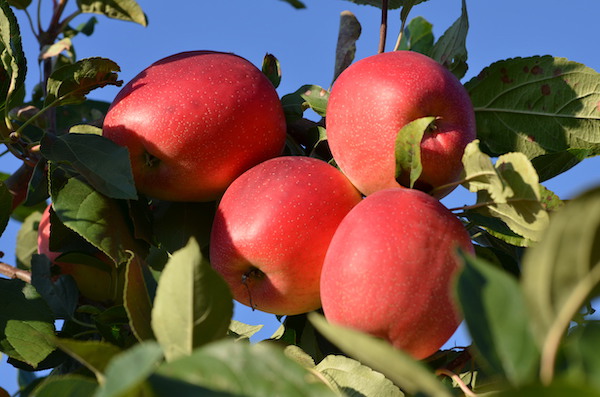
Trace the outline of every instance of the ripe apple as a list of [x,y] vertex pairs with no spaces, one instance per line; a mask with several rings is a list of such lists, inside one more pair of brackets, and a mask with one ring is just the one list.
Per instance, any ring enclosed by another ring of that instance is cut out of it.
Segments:
[[398,187],[381,190],[369,196],[350,211],[339,226],[328,249],[322,270],[321,283],[321,299],[325,316],[330,322],[356,329],[387,340],[396,347],[404,350],[418,359],[422,359],[436,352],[455,332],[461,320],[454,303],[451,285],[460,262],[454,250],[459,247],[468,252],[473,252],[470,236],[459,220],[436,199],[418,190]]
[[152,197],[170,201],[210,201],[219,197],[233,180],[246,170],[263,161],[281,154],[285,142],[286,128],[282,107],[276,89],[263,73],[247,60],[234,54],[208,51],[194,51],[176,54],[155,62],[126,84],[113,101],[104,121],[102,135],[128,148],[135,182],[138,191]]
[[38,228],[38,253],[46,256],[52,263],[60,268],[60,273],[72,276],[82,296],[88,299],[100,302],[120,300],[122,296],[123,276],[116,268],[112,260],[98,250],[92,255],[82,252],[72,252],[64,254],[60,252],[51,251],[50,246],[51,220],[51,204],[43,212]]
[[229,285],[236,300],[248,306],[267,312],[283,315],[295,315],[320,308],[319,288],[321,267],[329,243],[338,225],[346,214],[361,200],[361,195],[341,172],[324,161],[306,157],[287,156],[268,160],[254,167],[243,174],[230,185],[218,206],[211,233],[210,250],[210,260],[212,265],[224,278]]
[[[422,172],[414,187],[427,192],[435,188],[458,181],[463,167],[461,162],[465,146],[476,136],[474,112],[468,93],[457,78],[443,66],[425,55],[408,51],[394,51],[371,56],[358,61],[343,71],[333,85],[327,107],[327,136],[333,157],[340,168],[363,194],[368,195],[382,189],[409,185],[409,173],[404,172],[396,179],[395,143],[398,132],[408,123],[422,117],[431,116],[438,117],[432,126],[424,135],[420,145]],[[452,191],[455,187],[446,187],[435,191],[434,196],[440,198]]]

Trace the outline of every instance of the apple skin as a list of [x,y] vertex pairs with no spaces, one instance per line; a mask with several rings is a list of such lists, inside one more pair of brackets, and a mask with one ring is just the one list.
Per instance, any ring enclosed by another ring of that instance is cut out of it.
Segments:
[[468,253],[474,253],[470,237],[460,221],[436,199],[418,190],[397,187],[379,191],[367,197],[350,212],[339,226],[328,249],[322,270],[321,283],[321,298],[325,316],[330,322],[368,333],[387,340],[397,348],[404,350],[417,359],[422,359],[436,352],[455,332],[461,320],[453,299],[452,286],[454,276],[460,263],[455,251],[458,246]]
[[[428,192],[435,188],[458,181],[463,168],[462,161],[465,146],[476,137],[474,110],[468,94],[457,78],[441,65],[427,56],[412,51],[394,51],[371,56],[358,61],[343,71],[333,85],[327,107],[327,118],[326,123],[328,140],[333,157],[340,168],[363,194],[367,195],[388,187],[409,186],[409,173],[403,173],[396,180],[395,143],[398,132],[408,123],[421,117],[432,116],[438,117],[434,129],[426,132],[421,142],[421,152],[422,174],[415,184],[415,188]],[[434,192],[434,197],[441,198],[451,192],[455,187],[447,187]]]
[[363,197],[339,170],[323,161],[307,157],[287,156],[265,161],[243,174],[230,185],[218,206],[211,233],[210,252],[210,261],[215,270],[220,273],[229,285],[234,297],[238,302],[262,311],[282,315],[295,315],[320,308],[319,286],[321,269],[328,245],[338,225],[344,217]]
[[103,126],[103,136],[129,149],[133,175],[138,191],[151,197],[169,201],[211,201],[219,197],[236,177],[258,163],[281,154],[285,143],[286,127],[282,106],[275,88],[263,73],[247,60],[234,54],[209,51],[192,51],[173,55],[156,62],[144,70],[121,89],[108,110]]
[[[64,255],[60,252],[55,252],[50,250],[50,241],[51,225],[50,216],[51,204],[43,211],[38,228],[38,253],[46,256],[52,263],[60,268],[60,273],[72,276],[82,296],[88,299],[99,302],[118,301],[122,300],[122,289],[124,285],[124,274],[116,269],[114,262],[103,253],[99,251],[92,257],[81,253],[71,253]],[[63,260],[61,258],[79,259],[81,263],[74,263]]]

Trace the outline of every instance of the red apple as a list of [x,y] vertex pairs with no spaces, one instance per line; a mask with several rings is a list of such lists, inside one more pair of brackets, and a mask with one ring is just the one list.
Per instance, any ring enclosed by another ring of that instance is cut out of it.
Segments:
[[50,241],[51,225],[50,216],[51,204],[43,212],[38,228],[38,253],[47,256],[52,263],[60,268],[60,273],[72,276],[81,294],[88,299],[100,302],[109,301],[119,301],[122,295],[123,281],[123,274],[117,270],[113,262],[104,254],[98,250],[92,255],[82,252],[73,252],[64,254],[60,252],[55,252],[50,250]]
[[329,243],[338,225],[346,214],[361,200],[361,195],[340,171],[323,161],[312,158],[291,156],[272,159],[259,164],[236,179],[226,191],[218,207],[211,232],[210,259],[212,266],[222,275],[229,285],[236,300],[244,304],[263,311],[283,315],[291,315],[308,312],[320,307],[319,287],[321,267]]
[[384,189],[368,196],[349,213],[340,224],[329,246],[322,270],[321,283],[321,297],[324,314],[330,322],[356,329],[387,340],[396,347],[404,350],[419,360],[436,352],[453,334],[461,321],[453,300],[451,285],[460,263],[455,251],[459,247],[468,252],[473,252],[470,236],[459,220],[436,199],[418,190],[399,188]]
[[133,174],[138,191],[152,197],[170,201],[210,201],[216,199],[237,176],[258,163],[281,154],[285,142],[286,128],[282,107],[276,89],[263,73],[247,60],[234,54],[206,51],[194,51],[176,54],[158,61],[146,68],[125,86],[115,98],[105,118],[103,129],[104,136],[129,149]]
[[[409,186],[409,173],[403,173],[396,179],[395,142],[399,131],[408,123],[422,117],[431,116],[437,117],[433,127],[426,132],[420,144],[422,172],[414,187],[429,192],[434,188],[455,182],[459,179],[463,167],[461,161],[465,146],[475,138],[476,131],[473,107],[468,94],[458,79],[444,67],[425,55],[408,51],[394,51],[375,55],[358,61],[343,71],[333,85],[327,108],[327,136],[333,157],[340,168],[363,194],[368,195],[388,187]],[[433,192],[439,198],[448,194],[455,187],[447,187]]]

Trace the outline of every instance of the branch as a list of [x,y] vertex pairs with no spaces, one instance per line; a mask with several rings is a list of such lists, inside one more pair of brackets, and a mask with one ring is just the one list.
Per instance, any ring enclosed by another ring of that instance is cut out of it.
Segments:
[[444,375],[450,377],[460,388],[463,392],[465,396],[474,397],[478,396],[465,384],[465,383],[460,377],[460,376],[446,369],[440,369],[436,370],[436,375],[441,376],[439,375]]
[[19,269],[6,263],[0,262],[0,274],[4,275],[12,279],[19,279],[27,283],[31,284],[31,273],[25,270]]

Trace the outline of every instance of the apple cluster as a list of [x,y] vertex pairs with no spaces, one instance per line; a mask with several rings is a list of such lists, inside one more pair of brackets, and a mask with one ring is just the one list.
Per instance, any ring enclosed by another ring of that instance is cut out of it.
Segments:
[[[326,128],[333,161],[329,163],[313,157],[284,155],[286,120],[276,89],[261,71],[245,59],[230,53],[198,51],[176,54],[151,65],[123,87],[112,104],[104,121],[103,135],[128,149],[137,190],[148,197],[169,201],[218,201],[210,239],[210,262],[228,283],[236,300],[255,309],[281,315],[293,315],[321,309],[329,321],[370,333],[421,359],[437,351],[457,328],[461,318],[454,305],[450,285],[459,266],[457,248],[473,253],[470,237],[462,223],[437,200],[451,191],[462,170],[461,158],[466,144],[476,136],[472,104],[461,83],[446,69],[425,55],[404,51],[379,54],[359,61],[347,68],[333,84],[327,109]],[[409,121],[428,116],[436,117],[420,142],[422,173],[410,189],[408,175],[396,172],[395,145],[398,133]]]

